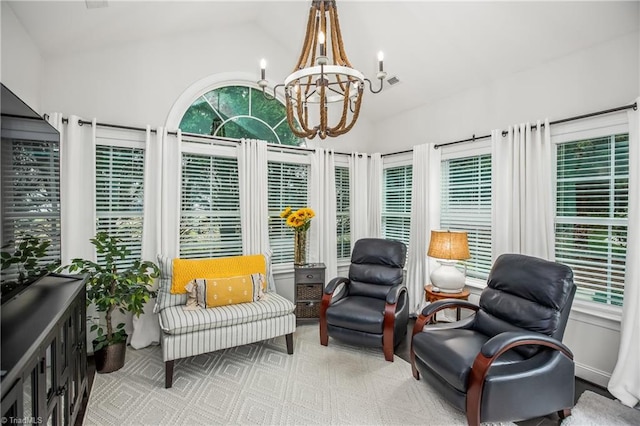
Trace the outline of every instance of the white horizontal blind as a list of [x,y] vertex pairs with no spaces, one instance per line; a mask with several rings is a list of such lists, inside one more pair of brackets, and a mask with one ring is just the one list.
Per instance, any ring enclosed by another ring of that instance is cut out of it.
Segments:
[[349,168],[337,166],[335,170],[336,196],[336,203],[337,209],[336,213],[337,235],[337,259],[350,259],[351,249],[350,220],[350,199]]
[[[143,218],[144,176],[144,148],[104,145],[97,144],[96,149],[96,232],[106,232],[111,236],[120,240],[131,252],[128,258],[115,261],[118,266],[125,268],[141,258]],[[102,255],[98,254],[98,261],[104,260]]]
[[241,228],[238,165],[236,158],[187,153],[183,153],[180,238],[180,257],[187,258],[224,257],[242,254],[242,226]]
[[274,264],[293,262],[294,246],[294,234],[291,228],[286,225],[280,214],[286,207],[291,207],[294,211],[300,208],[308,206],[308,184],[309,166],[305,164],[299,164],[283,162],[276,162],[268,161],[268,199],[269,221],[269,241],[273,254],[272,260]]
[[470,157],[459,158],[442,161],[441,200],[441,218],[440,225],[443,230],[467,231],[471,258],[464,262],[468,276],[483,279],[487,278],[491,265],[491,155],[487,154]]
[[[30,237],[37,237],[51,242],[46,254],[41,260],[40,265],[60,264],[60,181],[59,170],[60,166],[59,143],[53,142],[31,140],[3,139],[1,156],[2,200],[2,241],[18,241]],[[2,272],[7,280],[17,278],[18,271],[11,268]],[[13,251],[13,247],[7,250]]]
[[410,231],[410,221],[412,186],[412,165],[393,167],[384,169],[383,178],[384,185],[383,190],[382,227],[382,234],[384,238],[398,240],[403,242],[409,247]]
[[559,144],[557,148],[557,188],[555,238],[556,260],[571,267],[574,273],[574,280],[578,286],[577,298],[605,304],[622,305],[624,284],[628,214],[629,141],[627,133],[581,140]]

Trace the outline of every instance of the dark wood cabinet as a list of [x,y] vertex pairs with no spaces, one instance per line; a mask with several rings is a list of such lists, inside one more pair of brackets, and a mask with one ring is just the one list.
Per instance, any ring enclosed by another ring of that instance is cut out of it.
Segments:
[[66,425],[74,424],[82,403],[82,398],[87,394],[87,360],[85,347],[86,333],[86,298],[84,277],[55,275],[43,277],[16,297],[1,306],[2,353],[1,404],[2,422],[8,424],[33,424]]
[[295,300],[296,308],[295,313],[298,320],[311,319],[319,319],[319,309],[325,283],[325,272],[326,266],[322,263],[312,263],[295,267],[294,283],[295,289]]

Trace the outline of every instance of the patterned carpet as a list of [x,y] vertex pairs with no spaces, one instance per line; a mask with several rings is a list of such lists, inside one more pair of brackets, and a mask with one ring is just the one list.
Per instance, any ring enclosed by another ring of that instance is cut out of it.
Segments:
[[159,346],[138,350],[128,349],[125,368],[112,374],[96,374],[84,420],[84,425],[194,425],[198,424],[305,425],[315,424],[402,425],[466,425],[464,416],[445,402],[422,381],[417,381],[412,377],[410,365],[396,356],[393,363],[385,362],[381,350],[350,347],[331,339],[327,348],[319,345],[318,328],[317,324],[299,326],[295,334],[295,354],[287,356],[284,337],[177,361],[175,367],[173,388],[164,390],[164,367]]

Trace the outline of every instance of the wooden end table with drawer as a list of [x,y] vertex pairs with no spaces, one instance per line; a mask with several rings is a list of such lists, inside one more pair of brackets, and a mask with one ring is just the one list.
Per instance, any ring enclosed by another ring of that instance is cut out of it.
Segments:
[[294,284],[295,290],[295,302],[296,307],[295,312],[297,320],[310,320],[319,318],[319,310],[325,283],[325,267],[324,263],[310,263],[308,264],[295,266]]

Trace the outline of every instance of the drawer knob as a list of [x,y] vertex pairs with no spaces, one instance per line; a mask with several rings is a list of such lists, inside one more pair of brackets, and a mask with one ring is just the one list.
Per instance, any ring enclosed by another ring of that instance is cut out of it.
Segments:
[[306,274],[306,278],[310,278],[308,279],[313,278],[313,275],[312,274],[308,274],[307,276]]

